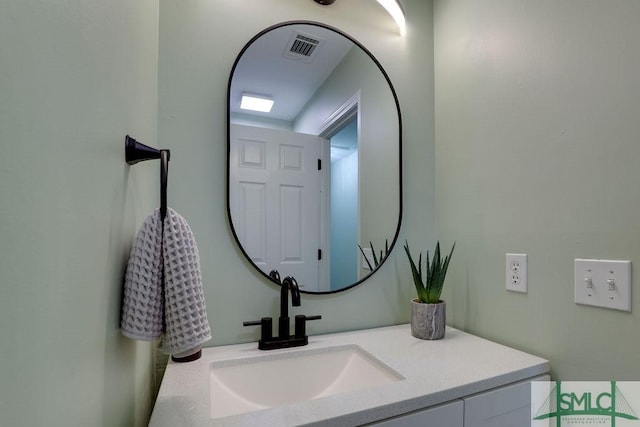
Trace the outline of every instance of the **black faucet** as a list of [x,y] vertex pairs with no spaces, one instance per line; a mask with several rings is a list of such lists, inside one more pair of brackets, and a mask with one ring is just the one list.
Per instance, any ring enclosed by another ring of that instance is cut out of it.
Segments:
[[[259,342],[258,348],[262,350],[268,350],[308,345],[308,337],[306,334],[306,321],[321,319],[319,315],[315,316],[295,315],[295,333],[292,337],[290,334],[290,319],[288,313],[288,294],[291,292],[292,306],[300,306],[300,291],[296,280],[292,276],[288,276],[281,282],[280,299],[280,315],[278,323],[278,337],[272,337],[272,318],[264,317],[259,321],[250,321],[242,322],[244,326],[261,325],[261,338]],[[271,277],[275,279],[274,275],[270,274]]]
[[278,338],[281,339],[289,338],[290,331],[289,329],[288,302],[288,293],[291,292],[292,306],[300,306],[300,294],[297,282],[293,277],[287,276],[282,283],[280,293],[280,308],[279,327],[278,329],[279,333]]

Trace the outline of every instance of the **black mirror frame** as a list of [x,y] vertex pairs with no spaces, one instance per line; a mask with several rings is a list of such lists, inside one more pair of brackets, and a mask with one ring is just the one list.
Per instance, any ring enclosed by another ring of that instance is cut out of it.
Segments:
[[231,231],[238,246],[245,257],[259,273],[272,283],[282,285],[278,281],[271,277],[251,261],[250,257],[241,244],[233,224],[230,205],[230,155],[231,149],[230,144],[231,102],[231,87],[234,73],[239,62],[245,52],[256,40],[272,30],[286,26],[299,25],[308,25],[321,27],[335,32],[348,39],[366,53],[379,69],[389,86],[395,103],[398,116],[398,126],[399,130],[398,139],[399,171],[399,212],[397,225],[393,239],[389,247],[389,252],[378,265],[369,274],[352,284],[336,290],[317,292],[300,290],[301,293],[315,295],[326,295],[345,291],[354,288],[373,276],[387,260],[397,241],[403,216],[403,176],[402,153],[402,119],[399,101],[397,95],[390,78],[380,63],[367,48],[351,36],[336,28],[319,22],[301,20],[297,21],[288,21],[273,25],[261,31],[249,40],[238,54],[230,72],[227,91],[227,176],[226,201],[227,217]]

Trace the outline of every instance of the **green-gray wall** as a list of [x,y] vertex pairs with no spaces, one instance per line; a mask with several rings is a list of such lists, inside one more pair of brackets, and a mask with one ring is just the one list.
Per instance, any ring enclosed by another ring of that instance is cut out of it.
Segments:
[[126,132],[151,145],[156,145],[157,119],[157,73],[158,5],[153,2],[121,0],[69,0],[64,1],[2,0],[0,6],[0,219],[0,426],[145,426],[151,405],[152,383],[152,346],[147,343],[135,343],[119,334],[120,295],[125,264],[136,229],[158,199],[158,165],[139,165],[131,169],[124,163],[124,139]]
[[[635,289],[630,313],[576,305],[573,301],[573,258],[624,259],[640,266],[640,167],[640,146],[638,126],[640,115],[640,57],[636,46],[640,36],[640,2],[625,0],[572,0],[556,1],[496,0],[492,2],[436,0],[434,5],[436,114],[437,224],[439,238],[448,243],[458,241],[449,281],[450,318],[453,324],[476,334],[550,358],[553,375],[560,379],[640,380],[640,306]],[[507,252],[528,253],[528,295],[505,292],[505,256]]]
[[[277,314],[277,289],[266,283],[241,257],[226,220],[226,92],[228,75],[236,55],[248,39],[267,26],[291,19],[319,20],[342,29],[366,45],[388,71],[398,93],[403,116],[404,211],[400,242],[409,237],[414,248],[429,249],[437,235],[446,246],[458,241],[445,296],[452,325],[549,358],[555,375],[563,379],[638,379],[638,298],[633,296],[633,314],[574,305],[573,300],[573,258],[582,257],[640,260],[640,238],[636,212],[640,206],[637,131],[640,65],[633,42],[639,38],[640,5],[632,1],[613,0],[605,5],[597,0],[468,2],[435,0],[435,69],[431,1],[404,0],[409,26],[406,38],[399,37],[390,18],[371,0],[343,0],[327,8],[303,0],[206,0],[149,2],[69,0],[62,2],[15,0],[0,4],[0,57],[4,58],[0,78],[0,124],[3,153],[0,162],[1,283],[0,288],[0,425],[144,425],[151,405],[152,346],[121,338],[118,328],[122,276],[130,244],[144,216],[157,204],[158,166],[155,161],[130,168],[123,163],[122,137],[128,132],[150,145],[172,149],[168,201],[189,220],[199,244],[214,345],[256,340],[256,330],[241,327],[242,321]],[[304,296],[302,306],[293,313],[323,314],[323,320],[309,324],[311,334],[407,322],[407,301],[414,295],[404,256],[398,247],[379,273],[362,285],[340,295]],[[504,291],[504,253],[529,253],[529,295],[511,294]]]
[[[411,232],[410,239],[417,246],[434,239],[434,208],[435,175],[433,109],[433,67],[431,1],[413,0],[404,2],[411,29],[404,38],[399,35],[394,22],[378,4],[370,0],[338,1],[329,7],[321,6],[312,1],[292,0],[196,0],[185,2],[160,0],[159,96],[159,144],[172,150],[169,203],[188,220],[198,240],[209,316],[214,337],[209,344],[216,345],[257,340],[257,328],[244,328],[241,322],[267,316],[277,316],[279,300],[278,288],[268,283],[245,261],[232,236],[227,219],[226,202],[226,103],[228,78],[235,58],[246,42],[264,28],[287,20],[316,20],[340,28],[367,46],[387,71],[397,90],[403,115],[404,146],[405,208],[400,242]],[[398,247],[379,273],[363,284],[347,292],[324,296],[303,295],[301,307],[293,309],[293,313],[321,314],[324,319],[308,324],[311,334],[373,327],[409,321],[408,302],[413,294],[405,258]]]

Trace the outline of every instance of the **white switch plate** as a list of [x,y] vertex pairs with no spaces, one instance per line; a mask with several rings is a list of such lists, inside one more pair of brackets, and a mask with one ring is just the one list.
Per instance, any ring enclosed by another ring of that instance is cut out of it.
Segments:
[[506,253],[506,290],[515,292],[526,293],[528,292],[527,274],[527,254],[514,254]]
[[575,294],[574,299],[575,303],[631,312],[631,261],[582,259],[575,259],[575,272],[574,276]]

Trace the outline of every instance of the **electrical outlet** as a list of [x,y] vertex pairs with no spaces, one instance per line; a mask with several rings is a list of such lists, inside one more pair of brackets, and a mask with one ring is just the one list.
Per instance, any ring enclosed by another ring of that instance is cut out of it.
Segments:
[[527,254],[512,254],[506,253],[506,290],[515,292],[526,293],[528,292],[527,279]]

